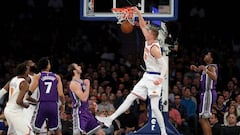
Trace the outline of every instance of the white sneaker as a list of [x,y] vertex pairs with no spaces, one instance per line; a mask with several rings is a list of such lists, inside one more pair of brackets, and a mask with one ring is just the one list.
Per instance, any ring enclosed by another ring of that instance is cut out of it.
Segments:
[[211,117],[211,113],[207,112],[203,114],[202,117],[202,118],[206,118],[204,119],[209,118]]
[[98,116],[96,114],[95,118],[100,122],[104,123],[105,119],[106,119],[106,117]]
[[97,120],[103,123],[104,123],[105,126],[110,127],[112,125],[112,121],[110,117],[105,117],[95,116]]

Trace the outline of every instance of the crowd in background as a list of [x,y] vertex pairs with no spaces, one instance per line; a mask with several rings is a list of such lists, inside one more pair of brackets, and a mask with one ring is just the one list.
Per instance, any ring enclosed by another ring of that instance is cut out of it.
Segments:
[[[39,1],[29,0],[20,1],[14,0],[1,2],[7,7],[0,23],[1,49],[0,62],[0,89],[10,79],[17,64],[27,59],[31,59],[36,62],[41,56],[50,56],[52,63],[52,70],[61,75],[65,88],[65,94],[67,101],[66,115],[62,116],[65,134],[71,134],[71,102],[67,90],[68,81],[65,77],[68,63],[77,61],[82,66],[83,72],[83,78],[88,78],[91,82],[91,93],[89,99],[95,102],[90,102],[90,110],[101,115],[105,115],[110,114],[119,106],[141,76],[144,71],[140,67],[143,63],[141,54],[143,43],[136,43],[136,37],[141,39],[141,35],[135,36],[139,29],[137,28],[130,34],[124,34],[119,30],[119,26],[115,22],[103,21],[99,22],[89,21],[81,21],[79,18],[79,1],[55,0],[43,0]],[[169,109],[170,119],[176,127],[181,133],[197,135],[201,129],[197,121],[199,97],[199,73],[195,73],[189,70],[189,65],[194,64],[199,65],[203,63],[201,54],[204,49],[208,48],[212,48],[216,49],[220,57],[218,83],[217,87],[218,97],[217,102],[213,107],[214,114],[210,120],[212,125],[217,118],[220,125],[231,126],[236,126],[239,121],[240,111],[240,56],[240,36],[234,24],[216,17],[215,15],[223,12],[219,6],[214,11],[210,10],[212,6],[198,0],[192,1],[188,0],[189,4],[179,1],[179,20],[168,23],[170,32],[172,33],[174,40],[178,39],[179,45],[179,52],[169,56],[169,102],[171,103]],[[140,101],[133,104],[130,109],[120,117],[115,123],[114,129],[118,132],[126,133],[138,129],[147,121],[146,102]],[[171,114],[175,108],[180,114],[180,119],[176,120]],[[105,132],[113,132],[109,128]],[[95,101],[99,109],[96,110]],[[229,129],[223,128],[223,132]],[[135,50],[130,52],[126,50]],[[125,42],[127,37],[128,42]]]

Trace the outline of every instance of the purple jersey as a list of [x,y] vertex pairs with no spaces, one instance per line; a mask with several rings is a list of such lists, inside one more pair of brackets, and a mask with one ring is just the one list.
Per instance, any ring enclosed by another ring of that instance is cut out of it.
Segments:
[[[201,81],[200,79],[201,83],[201,89],[202,91],[209,90],[216,90],[216,86],[217,82],[216,80],[212,80],[206,73],[207,72],[203,71],[201,77]],[[209,66],[214,66],[216,68],[216,72],[218,75],[218,68],[216,64],[210,64],[206,66],[206,70]]]
[[42,72],[40,73],[39,86],[39,91],[40,95],[39,97],[39,101],[36,107],[36,109],[33,115],[32,122],[32,126],[34,131],[38,133],[40,133],[41,129],[42,126],[45,121],[48,120],[48,127],[50,131],[53,131],[57,129],[61,129],[62,127],[60,119],[60,115],[58,102],[59,100],[57,87],[58,83],[57,77],[56,77],[55,73],[49,72]]
[[39,90],[40,94],[39,101],[49,101],[58,102],[58,94],[57,87],[58,81],[56,76],[55,73],[49,72],[41,72],[41,74],[39,82]]
[[[211,114],[211,110],[213,103],[215,103],[217,98],[216,87],[217,82],[216,80],[212,80],[205,71],[203,71],[201,77],[201,93],[200,97],[199,112],[199,116],[203,118],[210,118]],[[207,70],[209,66],[214,66],[216,69],[216,74],[218,74],[218,68],[216,64],[210,64],[206,66],[206,68]]]
[[[74,108],[80,107],[80,108],[88,110],[88,101],[84,102],[81,102],[79,98],[78,98],[76,94],[69,89],[69,92],[73,105]],[[82,91],[85,91],[85,86],[83,82],[82,83],[82,79],[81,81],[75,80],[72,81],[78,81],[76,82],[80,83],[81,87],[82,87]]]
[[[99,128],[100,128],[100,126],[94,116],[89,110],[88,108],[89,104],[88,105],[88,100],[84,102],[80,100],[74,92],[69,88],[69,92],[72,102],[73,108],[72,112],[73,122],[73,135],[78,134],[79,134],[79,132],[85,133],[83,132],[90,132],[94,131]],[[85,91],[85,86],[82,80],[81,81],[77,80],[73,79],[75,80],[71,80],[77,82],[81,85],[82,89],[82,91]]]

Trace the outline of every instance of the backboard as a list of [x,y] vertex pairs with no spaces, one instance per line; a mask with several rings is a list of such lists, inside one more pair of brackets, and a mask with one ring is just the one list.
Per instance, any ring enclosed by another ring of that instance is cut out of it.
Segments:
[[161,20],[166,21],[173,20],[177,20],[178,12],[178,0],[80,0],[80,19],[83,20],[95,21],[100,20],[106,21],[107,20],[111,21],[115,21],[117,20],[116,15],[112,13],[111,9],[114,8],[118,8],[130,6],[136,6],[141,10],[143,17],[147,20]]

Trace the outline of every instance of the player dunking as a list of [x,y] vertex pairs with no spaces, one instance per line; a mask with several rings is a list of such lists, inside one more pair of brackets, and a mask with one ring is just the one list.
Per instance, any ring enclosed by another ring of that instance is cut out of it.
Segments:
[[202,127],[202,128],[204,135],[211,135],[212,133],[210,124],[208,120],[209,119],[211,115],[211,111],[213,103],[215,102],[217,97],[216,88],[218,73],[217,58],[217,54],[212,50],[207,50],[205,54],[203,59],[206,64],[207,65],[201,65],[197,67],[198,66],[192,65],[191,64],[190,69],[196,71],[194,72],[198,72],[202,71],[201,78],[200,83],[201,81],[201,93],[200,97],[199,114],[199,121]]
[[[22,63],[18,65],[17,66],[16,70],[17,76],[13,77],[4,87],[1,91],[6,93],[8,90],[9,94],[8,99],[6,106],[4,110],[4,114],[8,124],[8,135],[12,134],[23,135],[34,135],[34,134],[31,129],[30,126],[29,122],[25,119],[25,113],[23,112],[23,108],[28,108],[29,106],[29,104],[25,103],[24,100],[25,95],[28,91],[29,87],[29,83],[26,79],[28,76],[28,71],[26,63]],[[1,95],[0,98],[1,98],[3,93],[0,94]]]
[[[48,119],[49,132],[53,132],[57,135],[62,135],[61,131],[62,127],[60,119],[60,110],[65,112],[64,104],[65,106],[65,100],[63,92],[63,87],[62,82],[60,76],[52,72],[50,72],[51,66],[50,61],[47,57],[43,57],[39,60],[38,65],[38,67],[41,72],[34,76],[32,82],[33,80],[32,84],[29,89],[30,91],[34,91],[38,86],[39,88],[39,98],[37,106],[33,116],[32,125],[34,131],[38,134],[40,134],[40,131],[42,126],[46,119],[47,121]],[[59,98],[61,102],[61,110],[59,107]]]
[[161,135],[167,135],[164,121],[162,113],[159,108],[159,102],[161,93],[162,85],[163,80],[165,75],[167,72],[167,64],[162,55],[159,42],[157,39],[159,32],[159,28],[156,27],[152,25],[148,25],[142,16],[141,12],[139,11],[137,7],[133,7],[135,12],[137,13],[139,21],[139,25],[142,31],[146,41],[145,40],[145,45],[143,58],[146,66],[146,71],[141,79],[135,86],[131,92],[127,97],[125,100],[117,110],[110,116],[106,118],[100,117],[95,117],[100,121],[102,121],[105,125],[109,127],[112,123],[113,120],[115,119],[129,108],[133,101],[137,99],[138,98],[146,100],[147,96],[148,96],[150,100],[150,103],[153,114],[155,115],[161,131]]
[[94,116],[89,110],[89,105],[88,100],[90,88],[90,81],[87,79],[82,80],[80,77],[80,76],[82,72],[81,66],[75,63],[73,63],[69,65],[68,70],[72,77],[72,79],[69,84],[69,93],[72,100],[73,109],[72,113],[73,121],[73,135],[91,134],[95,133],[97,135],[105,135],[105,133],[101,128],[100,124],[97,121]]

